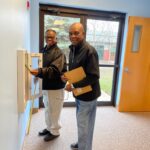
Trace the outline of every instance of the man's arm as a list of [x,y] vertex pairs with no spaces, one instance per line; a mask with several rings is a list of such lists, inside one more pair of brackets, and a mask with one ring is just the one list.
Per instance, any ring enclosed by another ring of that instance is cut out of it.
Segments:
[[49,67],[45,67],[41,68],[38,69],[38,72],[36,76],[40,78],[46,78],[44,77],[49,78],[53,78],[57,75],[61,75],[62,72],[64,67],[65,61],[66,61],[65,58],[64,54],[60,54],[62,55],[59,55],[59,57],[55,57],[57,58],[51,63]]

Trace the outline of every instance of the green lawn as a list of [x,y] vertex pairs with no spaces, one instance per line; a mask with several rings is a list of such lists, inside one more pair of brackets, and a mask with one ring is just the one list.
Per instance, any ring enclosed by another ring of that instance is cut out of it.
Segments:
[[100,81],[101,89],[106,93],[110,95],[111,95],[112,85],[113,70],[110,68],[102,68],[101,66],[100,71]]

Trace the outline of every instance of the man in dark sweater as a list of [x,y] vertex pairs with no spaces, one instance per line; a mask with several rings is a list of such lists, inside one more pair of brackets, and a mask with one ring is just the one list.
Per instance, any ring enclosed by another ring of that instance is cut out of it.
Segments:
[[42,78],[43,99],[45,107],[45,115],[46,129],[42,130],[39,134],[41,136],[45,136],[43,141],[49,141],[54,139],[60,135],[59,128],[60,130],[61,126],[59,120],[61,112],[63,106],[64,94],[64,88],[65,84],[61,79],[61,77],[62,73],[66,71],[66,60],[65,56],[62,52],[57,45],[57,40],[56,33],[54,30],[50,29],[48,30],[47,30],[45,34],[46,44],[42,51],[43,55],[43,68],[39,68],[31,71],[32,75],[34,75],[37,77]]
[[[96,107],[97,99],[100,95],[101,94],[99,82],[99,66],[98,55],[94,47],[93,47],[88,43],[85,40],[85,34],[83,26],[81,23],[75,23],[70,26],[69,33],[69,37],[71,42],[69,58],[69,70],[71,70],[82,66],[86,74],[86,77],[82,80],[72,85],[69,84],[65,86],[67,91],[72,91],[74,87],[75,88],[79,88],[84,87],[88,85],[91,85],[92,89],[92,91],[86,93],[81,95],[77,96],[74,95],[76,102],[77,111],[76,114],[77,120],[78,138],[77,143],[71,144],[71,148],[75,150],[92,150],[92,144],[94,127],[95,121],[96,111]],[[64,76],[62,76],[63,81],[68,79]]]

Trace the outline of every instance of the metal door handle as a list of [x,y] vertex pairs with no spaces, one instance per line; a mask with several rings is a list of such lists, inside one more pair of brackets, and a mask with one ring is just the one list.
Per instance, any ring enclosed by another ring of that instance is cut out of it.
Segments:
[[127,74],[128,73],[130,72],[128,67],[125,67],[124,70]]

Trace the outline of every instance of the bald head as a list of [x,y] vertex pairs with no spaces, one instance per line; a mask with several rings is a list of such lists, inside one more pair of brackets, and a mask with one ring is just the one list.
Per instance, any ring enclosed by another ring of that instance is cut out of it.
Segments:
[[73,23],[70,27],[71,28],[76,28],[80,30],[82,32],[84,32],[84,29],[82,24],[78,22],[77,23]]
[[80,23],[74,23],[70,26],[69,31],[69,35],[70,41],[71,41],[73,45],[77,45],[83,41],[84,39],[84,29],[82,24]]

